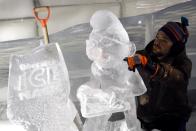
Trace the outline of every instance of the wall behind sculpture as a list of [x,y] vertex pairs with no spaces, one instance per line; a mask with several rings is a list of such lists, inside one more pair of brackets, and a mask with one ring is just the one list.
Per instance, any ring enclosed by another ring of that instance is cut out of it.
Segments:
[[[6,34],[6,36],[0,37],[0,42],[3,41],[15,40],[23,38],[39,37],[42,36],[41,26],[34,22],[34,17],[32,11],[33,7],[44,6],[50,6],[52,11],[50,19],[48,25],[48,29],[50,34],[55,33],[67,28],[78,24],[87,23],[89,20],[91,15],[97,10],[103,9],[107,9],[111,11],[116,14],[120,18],[125,17],[136,16],[140,15],[154,12],[176,4],[185,2],[190,0],[184,0],[160,1],[156,1],[130,0],[82,0],[84,1],[76,0],[60,0],[56,1],[46,0],[19,0],[15,1],[11,0],[1,0],[0,5],[0,27],[5,28],[1,32],[1,34]],[[7,35],[8,31],[18,35]],[[21,26],[21,25],[27,28],[25,31]],[[29,24],[29,20],[32,20],[31,24]],[[32,30],[31,32],[28,30]],[[158,6],[155,5],[162,5]]]

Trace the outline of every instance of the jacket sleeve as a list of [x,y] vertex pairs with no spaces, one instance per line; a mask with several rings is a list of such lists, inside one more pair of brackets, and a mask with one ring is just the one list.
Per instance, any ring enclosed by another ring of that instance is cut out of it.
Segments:
[[171,81],[174,85],[177,82],[181,83],[183,82],[187,82],[191,75],[192,64],[190,60],[188,58],[186,59],[185,59],[181,62],[176,64],[176,66],[173,66],[169,64],[165,63],[160,63],[159,66],[160,67],[159,71],[155,77],[152,79],[159,79],[163,81],[164,82],[169,82]]

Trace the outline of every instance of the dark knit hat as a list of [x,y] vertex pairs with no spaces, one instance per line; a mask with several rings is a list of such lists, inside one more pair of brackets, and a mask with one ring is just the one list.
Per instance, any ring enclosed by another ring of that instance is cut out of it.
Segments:
[[189,25],[188,19],[185,17],[181,17],[181,23],[177,22],[169,22],[160,28],[159,31],[163,31],[169,38],[172,41],[173,45],[170,52],[171,55],[175,55],[179,54],[183,49],[184,51],[185,45],[189,36],[189,33],[186,27],[187,26]]

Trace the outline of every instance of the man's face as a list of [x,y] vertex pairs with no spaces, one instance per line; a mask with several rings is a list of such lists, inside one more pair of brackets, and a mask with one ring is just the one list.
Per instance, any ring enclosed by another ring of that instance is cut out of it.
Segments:
[[156,36],[153,46],[152,50],[154,54],[155,53],[158,57],[163,57],[168,55],[171,48],[173,44],[166,34],[164,32],[160,31],[159,31]]

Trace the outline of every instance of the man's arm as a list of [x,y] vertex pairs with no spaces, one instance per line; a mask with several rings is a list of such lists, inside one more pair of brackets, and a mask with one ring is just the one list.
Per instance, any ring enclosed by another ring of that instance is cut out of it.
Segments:
[[191,61],[189,59],[185,59],[180,63],[178,64],[180,65],[172,66],[169,64],[165,63],[161,63],[159,64],[160,68],[157,74],[153,79],[162,79],[166,81],[180,82],[187,81],[190,77],[191,73],[192,65]]
[[[152,61],[150,57],[142,54],[142,57],[138,57],[138,53],[136,56],[130,57],[127,58],[127,62],[129,67],[129,70],[134,70],[132,71],[136,70],[131,68],[137,68],[140,74],[146,83],[152,80],[160,80],[164,82],[170,81],[174,81],[171,83],[182,82],[187,82],[187,81],[190,77],[192,66],[192,65],[191,61],[187,58],[185,57],[180,60],[181,62],[176,63],[175,66],[173,66],[167,63],[157,63],[153,61]],[[144,65],[142,62],[142,59],[140,63],[140,60],[137,60],[143,57],[146,57],[147,61]],[[141,55],[140,53],[139,55]],[[129,62],[130,61],[132,62]],[[132,64],[133,63],[135,64]]]

